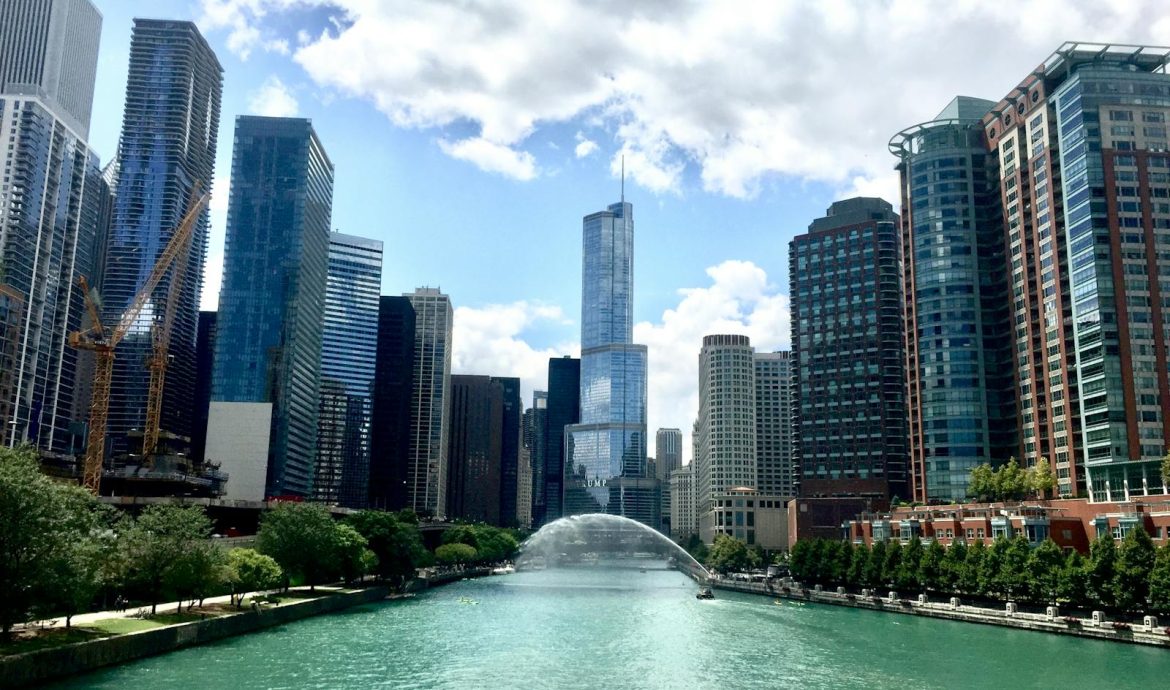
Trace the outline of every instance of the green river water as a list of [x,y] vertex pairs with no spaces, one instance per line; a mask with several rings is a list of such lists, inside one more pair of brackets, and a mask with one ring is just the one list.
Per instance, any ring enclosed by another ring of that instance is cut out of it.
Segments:
[[1170,651],[1152,648],[829,606],[779,604],[766,597],[717,591],[714,601],[695,600],[696,584],[676,571],[652,568],[643,574],[636,567],[547,570],[458,582],[403,600],[369,605],[77,677],[57,687],[102,688],[536,688],[1058,688],[1170,688]]

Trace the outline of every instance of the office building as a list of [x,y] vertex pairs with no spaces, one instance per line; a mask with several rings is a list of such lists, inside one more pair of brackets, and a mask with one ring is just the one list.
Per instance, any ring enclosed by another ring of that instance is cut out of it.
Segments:
[[793,436],[792,419],[795,400],[795,391],[792,381],[791,354],[788,350],[769,353],[755,353],[754,360],[755,396],[756,408],[756,461],[757,479],[755,485],[761,493],[770,496],[784,496],[791,497],[796,495],[793,467]]
[[517,522],[520,529],[530,529],[532,525],[533,493],[533,479],[534,469],[533,460],[535,436],[535,408],[528,408],[521,417],[522,441],[520,447],[516,499]]
[[670,473],[682,466],[682,445],[683,441],[682,432],[676,428],[661,428],[656,431],[655,456],[655,469],[657,478],[661,481],[668,480]]
[[726,494],[729,490],[743,488],[753,491],[757,480],[756,415],[754,368],[754,351],[747,336],[739,335],[705,335],[699,359],[699,406],[698,453],[694,459],[694,486],[697,518],[700,524],[700,535],[708,544],[714,536],[714,496]]
[[909,497],[902,301],[898,219],[890,204],[878,198],[856,198],[832,203],[825,217],[813,221],[807,232],[794,238],[789,244],[789,268],[792,320],[792,356],[798,400],[795,410],[796,459],[802,496],[857,496],[889,499]]
[[669,479],[670,507],[671,505],[670,521],[671,537],[678,541],[685,541],[693,535],[698,535],[698,522],[696,518],[693,473],[694,462],[673,471]]
[[321,358],[321,387],[319,401],[318,439],[314,492],[316,500],[358,508],[366,506],[370,451],[371,396],[376,366],[380,290],[383,246],[381,241],[334,232],[329,234],[329,252]]
[[459,519],[496,525],[501,523],[500,504],[502,452],[504,424],[504,389],[501,383],[489,376],[465,375],[451,375],[450,380],[449,457],[446,514],[449,519]]
[[900,221],[904,277],[907,396],[912,497],[919,502],[960,500],[966,497],[971,469],[983,463],[997,465],[1016,453],[1017,435],[1007,274],[997,158],[988,152],[981,119],[993,104],[979,99],[957,97],[932,120],[902,131],[891,140],[890,149],[898,156],[903,210]]
[[532,407],[526,414],[525,445],[528,449],[531,465],[530,524],[537,525],[544,511],[545,472],[548,430],[547,424],[548,402],[548,391],[534,391]]
[[420,515],[446,517],[448,457],[449,394],[451,373],[453,309],[449,297],[435,288],[422,287],[406,295],[415,311],[413,384],[410,417],[410,435],[406,483],[407,505]]
[[513,377],[492,377],[493,381],[500,384],[503,394],[503,411],[502,428],[499,507],[500,524],[504,526],[515,526],[517,517],[517,498],[520,456],[523,439],[522,417],[523,413],[523,406],[520,395],[520,379]]
[[541,526],[564,516],[563,497],[566,461],[566,427],[577,423],[580,419],[580,386],[581,360],[565,356],[560,358],[550,358],[548,366],[548,403],[546,419],[544,481],[543,503],[541,494],[536,497],[536,526]]
[[78,351],[68,346],[68,334],[81,328],[85,316],[84,295],[78,285],[79,276],[94,276],[94,239],[98,236],[102,195],[98,161],[86,144],[102,18],[89,0],[17,0],[0,6],[0,144],[0,205],[0,285],[3,315],[4,372],[0,373],[0,443],[9,447],[27,443],[36,446],[44,457],[73,453],[82,444],[87,401]]
[[[103,321],[115,324],[140,291],[189,206],[196,183],[209,190],[213,181],[222,88],[222,69],[215,55],[193,22],[135,19],[131,42],[129,68],[117,167],[117,189],[103,281]],[[168,347],[169,357],[160,420],[161,430],[190,439],[195,399],[195,348],[198,314],[207,246],[208,214],[204,209],[195,225],[187,254],[175,259],[186,264]],[[150,374],[144,363],[152,350],[151,329],[167,310],[171,283],[169,277],[161,281],[127,337],[120,343],[113,370],[107,431],[115,454],[129,451],[126,432],[144,427]]]
[[646,426],[647,348],[632,343],[634,256],[634,223],[632,205],[623,200],[583,219],[582,324],[580,379],[580,421],[567,429],[563,514],[604,513],[625,516],[657,528],[660,518],[656,479],[645,477],[647,449]]
[[196,343],[196,379],[194,417],[192,426],[191,457],[197,462],[202,462],[205,458],[208,418],[211,399],[217,312],[211,311],[200,311],[198,325]]
[[382,296],[379,303],[378,330],[372,407],[371,450],[367,492],[369,508],[397,511],[408,506],[407,481],[410,452],[416,314],[409,298],[396,296]]
[[[243,116],[237,119],[223,277],[217,321],[212,401],[235,403],[272,403],[272,414],[266,485],[268,495],[312,497],[317,442],[322,343],[327,279],[333,179],[333,167],[308,119]],[[209,427],[209,438],[217,432]]]

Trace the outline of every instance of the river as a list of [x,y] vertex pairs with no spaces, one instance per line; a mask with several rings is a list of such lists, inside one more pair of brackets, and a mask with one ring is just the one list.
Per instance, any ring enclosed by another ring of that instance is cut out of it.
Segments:
[[838,607],[776,602],[766,597],[717,591],[714,601],[695,600],[696,585],[680,573],[653,566],[643,573],[636,567],[550,570],[464,581],[431,590],[412,599],[370,605],[180,651],[77,677],[56,687],[91,688],[359,688],[898,688],[1153,688],[1170,686],[1170,651],[1160,649]]

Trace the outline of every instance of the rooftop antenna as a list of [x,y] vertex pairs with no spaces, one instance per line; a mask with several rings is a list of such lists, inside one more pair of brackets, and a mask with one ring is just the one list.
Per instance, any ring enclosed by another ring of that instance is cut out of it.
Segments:
[[621,158],[621,203],[625,204],[624,203],[624,153]]

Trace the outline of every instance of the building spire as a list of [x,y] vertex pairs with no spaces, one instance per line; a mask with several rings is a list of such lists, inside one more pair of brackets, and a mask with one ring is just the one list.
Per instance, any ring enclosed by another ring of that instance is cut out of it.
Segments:
[[621,203],[625,204],[624,203],[624,153],[621,158]]

